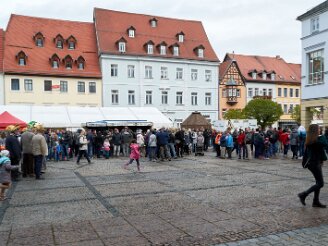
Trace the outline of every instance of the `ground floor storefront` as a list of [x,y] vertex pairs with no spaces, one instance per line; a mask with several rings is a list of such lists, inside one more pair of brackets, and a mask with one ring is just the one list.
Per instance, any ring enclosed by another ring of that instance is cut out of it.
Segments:
[[302,100],[301,107],[301,124],[307,128],[311,123],[316,123],[322,126],[328,126],[328,97],[324,98],[312,99],[306,100]]

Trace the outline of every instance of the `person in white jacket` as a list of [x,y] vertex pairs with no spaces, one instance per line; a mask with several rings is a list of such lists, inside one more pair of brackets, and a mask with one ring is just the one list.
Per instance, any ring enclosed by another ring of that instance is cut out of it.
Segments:
[[89,142],[86,137],[86,133],[84,129],[82,129],[79,137],[78,138],[79,149],[79,153],[78,155],[76,164],[79,164],[80,160],[83,154],[87,160],[90,165],[91,163],[91,161],[89,157],[87,152],[88,148],[88,142]]

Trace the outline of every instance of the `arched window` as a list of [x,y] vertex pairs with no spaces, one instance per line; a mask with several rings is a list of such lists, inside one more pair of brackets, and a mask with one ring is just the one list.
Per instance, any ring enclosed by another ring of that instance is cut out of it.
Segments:
[[62,35],[58,34],[54,40],[55,42],[56,47],[60,49],[63,49],[64,41],[64,37],[63,39]]
[[43,47],[44,45],[44,39],[45,39],[42,33],[40,32],[36,33],[33,37],[34,41],[35,41],[35,45],[38,47]]
[[83,70],[85,67],[85,60],[81,55],[76,61],[78,69],[79,69]]
[[158,21],[156,18],[153,18],[149,20],[151,27],[157,27]]
[[77,40],[76,39],[72,34],[66,41],[68,45],[68,49],[74,50],[76,47]]
[[18,60],[18,65],[22,66],[26,66],[27,64],[27,54],[26,56],[25,52],[21,51],[16,55],[17,62]]
[[49,59],[51,64],[51,67],[55,69],[59,68],[60,59],[57,54],[53,54],[51,58]]
[[72,69],[73,65],[73,60],[71,56],[69,55],[68,55],[63,59],[64,65],[65,63],[65,68],[68,69]]

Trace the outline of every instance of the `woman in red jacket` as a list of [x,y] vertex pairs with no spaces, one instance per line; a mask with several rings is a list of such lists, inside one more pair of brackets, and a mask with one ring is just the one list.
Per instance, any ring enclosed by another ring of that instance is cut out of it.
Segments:
[[246,142],[245,138],[246,138],[245,132],[241,129],[237,138],[238,147],[239,153],[239,159],[241,159],[241,152],[243,152],[243,159],[248,158],[247,148],[246,147]]
[[283,151],[284,157],[287,157],[289,146],[290,141],[289,134],[288,130],[286,129],[284,129],[283,132],[280,137],[281,138],[281,142],[283,146]]

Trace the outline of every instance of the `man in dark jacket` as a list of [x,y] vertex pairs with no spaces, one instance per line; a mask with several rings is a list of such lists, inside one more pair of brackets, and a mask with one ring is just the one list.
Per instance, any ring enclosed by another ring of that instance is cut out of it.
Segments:
[[118,129],[116,128],[115,127],[114,132],[112,136],[112,141],[114,148],[113,153],[114,157],[115,155],[116,157],[120,155],[120,149],[122,141],[122,137]]
[[157,138],[157,143],[159,146],[161,162],[162,160],[163,162],[166,156],[170,162],[171,161],[171,157],[168,146],[169,135],[165,128],[161,128],[159,132],[158,132],[156,136]]
[[[13,125],[8,125],[10,126],[7,126],[6,130],[8,133],[5,144],[6,149],[10,152],[10,157],[12,167],[13,166],[19,166],[21,157],[21,149],[20,144],[17,138],[18,130],[19,128]],[[12,181],[18,181],[19,172],[18,169],[17,170],[13,170],[11,173]]]

